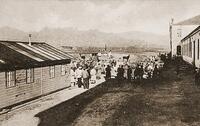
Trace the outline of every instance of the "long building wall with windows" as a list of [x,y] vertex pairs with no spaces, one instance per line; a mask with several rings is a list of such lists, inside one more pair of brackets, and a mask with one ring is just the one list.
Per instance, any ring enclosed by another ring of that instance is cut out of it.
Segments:
[[[65,86],[69,87],[70,85],[70,80],[69,75],[70,69],[70,65],[57,65],[55,66],[50,66],[42,68],[42,83],[43,87],[42,88],[42,93],[44,94],[57,90],[61,89]],[[65,66],[65,69],[63,73],[62,67]]]
[[[41,81],[40,72],[40,68],[36,68],[35,70],[34,68],[34,81],[29,83],[27,81],[26,71],[25,69],[21,70],[6,72],[1,72],[0,75],[1,79],[0,84],[0,103],[0,107],[3,107],[11,105],[16,103],[21,102],[28,99],[41,95],[40,89],[41,87]],[[8,79],[11,78],[13,79]],[[10,74],[11,73],[13,74]]]
[[196,67],[200,67],[200,27],[197,27],[196,29],[191,32],[191,33],[181,40],[182,55],[184,60],[196,66]]
[[0,99],[0,109],[18,104],[34,98],[53,92],[57,91],[70,86],[70,80],[69,76],[71,56],[66,54],[59,50],[45,43],[34,43],[30,46],[28,43],[20,42],[0,42]]

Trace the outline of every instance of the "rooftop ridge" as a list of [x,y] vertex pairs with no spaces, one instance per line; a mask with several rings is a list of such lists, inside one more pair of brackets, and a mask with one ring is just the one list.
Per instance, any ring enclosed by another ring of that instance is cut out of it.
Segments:
[[181,43],[183,41],[195,33],[199,30],[200,30],[200,26],[199,26],[196,28],[187,35],[182,39],[181,38]]
[[[30,43],[28,41],[14,40],[0,40],[0,42],[7,42],[20,43]],[[46,42],[44,41],[32,41],[31,43],[37,44],[35,43],[43,44]]]

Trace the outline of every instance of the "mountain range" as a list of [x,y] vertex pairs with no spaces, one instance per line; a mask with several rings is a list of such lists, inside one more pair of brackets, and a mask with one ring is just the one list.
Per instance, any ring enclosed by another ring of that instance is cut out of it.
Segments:
[[[146,32],[135,31],[119,33],[107,33],[96,30],[88,30],[84,31],[73,28],[43,28],[43,29],[37,32],[30,32],[32,35],[31,41],[44,41],[57,47],[62,46],[87,46],[85,47],[92,46],[101,47],[105,46],[106,43],[107,46],[118,47],[126,47],[130,46],[145,47],[149,47],[168,48],[169,43],[168,36],[166,35],[159,35]],[[0,30],[0,40],[14,40],[27,41],[29,32],[25,32],[14,28],[8,27],[1,27]]]

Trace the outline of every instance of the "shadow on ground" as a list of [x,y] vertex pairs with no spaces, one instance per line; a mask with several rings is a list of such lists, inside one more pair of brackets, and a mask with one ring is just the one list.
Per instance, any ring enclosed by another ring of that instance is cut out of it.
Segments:
[[[176,75],[175,68],[174,66],[168,66],[162,73],[159,79],[147,80],[140,82],[128,82],[124,81],[120,83],[115,80],[110,80],[99,85],[73,98],[51,108],[35,115],[35,116],[40,118],[40,122],[39,126],[64,126],[73,125],[88,126],[88,123],[84,124],[81,122],[85,122],[85,118],[91,121],[97,121],[93,124],[98,124],[108,126],[115,126],[119,125],[128,126],[135,126],[146,125],[150,126],[171,125],[175,125],[192,124],[200,119],[199,112],[200,114],[200,92],[199,94],[200,89],[196,86],[192,84],[190,72],[188,71],[185,73],[181,73],[180,76]],[[112,100],[114,101],[106,104],[100,102],[109,102],[106,100]],[[119,95],[119,100],[115,102],[116,97],[118,98]],[[119,105],[117,102],[121,101]],[[105,115],[109,117],[104,118]],[[97,117],[97,120],[93,119]]]
[[[38,113],[35,117],[39,117],[40,121],[39,125],[37,126],[62,126],[71,125],[75,119],[77,119],[83,112],[82,110],[95,100],[101,97],[102,95],[110,93],[114,94],[119,93],[133,93],[135,88],[140,87],[143,85],[145,85],[146,82],[139,83],[137,82],[127,83],[129,82],[123,82],[122,84],[118,84],[116,80],[111,80],[101,84],[71,99],[42,112]],[[145,87],[148,88],[148,86],[151,87],[150,85],[146,85]],[[140,92],[134,92],[137,93],[142,93]]]
[[47,110],[41,112],[36,115],[35,116],[35,117],[39,117],[40,121],[39,125],[37,126],[64,126],[69,125],[81,114],[83,109],[89,104],[96,99],[100,97],[105,93],[107,92],[109,88],[113,87],[116,85],[112,85],[113,81],[108,81],[110,82],[105,82],[83,93],[71,99],[61,103]]

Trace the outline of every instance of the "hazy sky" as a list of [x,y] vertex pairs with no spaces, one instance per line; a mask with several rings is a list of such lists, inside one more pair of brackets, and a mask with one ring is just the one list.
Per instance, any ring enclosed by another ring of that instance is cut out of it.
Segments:
[[170,18],[173,17],[176,21],[180,21],[200,14],[200,0],[0,0],[0,27],[7,26],[17,28],[24,31],[38,31],[45,27],[50,27],[55,28],[62,27],[71,27],[76,28],[81,30],[96,29],[105,32],[115,32],[138,31],[142,31],[155,33],[162,34],[168,34],[168,27]]

